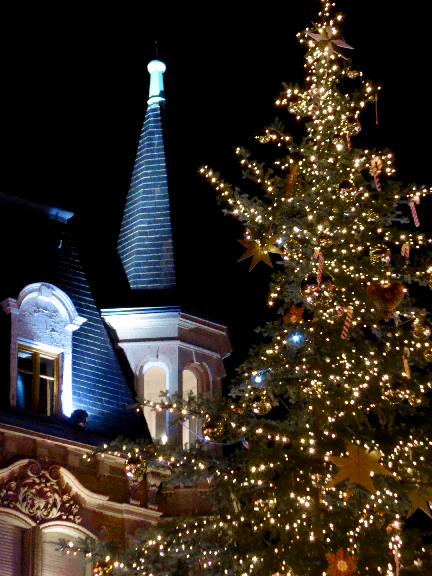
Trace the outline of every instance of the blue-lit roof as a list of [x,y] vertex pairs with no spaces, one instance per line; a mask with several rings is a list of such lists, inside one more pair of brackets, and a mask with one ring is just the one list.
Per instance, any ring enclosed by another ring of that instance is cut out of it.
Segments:
[[[140,139],[130,186],[128,194],[118,242],[118,251],[131,288],[141,290],[156,290],[173,289],[176,284],[167,177],[159,102],[154,102],[154,98],[148,106]],[[158,86],[163,86],[161,79]]]
[[[55,220],[49,207],[4,196],[0,198],[0,243],[8,247],[3,264],[4,272],[0,289],[0,300],[17,297],[20,291],[28,284],[39,281],[53,284],[65,292],[71,299],[79,315],[87,320],[72,335],[72,409],[84,409],[89,414],[88,431],[108,437],[120,435],[142,437],[147,435],[147,429],[143,415],[129,408],[136,401],[133,385],[133,376],[129,379],[128,367],[122,365],[93,299],[75,244],[73,222]],[[10,327],[4,315],[0,327],[0,375],[3,381],[0,411],[8,411],[8,386],[3,385],[9,378],[9,351]],[[73,214],[61,211],[66,217]],[[29,419],[32,414],[26,413],[24,417]]]

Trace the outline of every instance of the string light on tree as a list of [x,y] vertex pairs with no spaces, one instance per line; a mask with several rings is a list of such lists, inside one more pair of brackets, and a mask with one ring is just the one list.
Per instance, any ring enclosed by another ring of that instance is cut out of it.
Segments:
[[[432,486],[432,421],[426,409],[431,388],[428,364],[432,360],[431,329],[426,311],[413,301],[432,286],[428,254],[430,242],[421,228],[421,212],[431,191],[423,186],[404,186],[395,180],[394,156],[386,150],[358,148],[359,131],[368,138],[368,124],[362,112],[375,105],[379,89],[347,58],[356,52],[343,38],[342,19],[331,2],[322,0],[317,23],[297,35],[305,54],[305,80],[298,84],[286,85],[276,102],[281,116],[303,123],[305,137],[296,140],[278,119],[257,134],[252,143],[261,151],[275,145],[279,158],[268,168],[242,147],[235,149],[243,175],[257,185],[253,198],[223,180],[217,172],[207,166],[200,169],[232,216],[245,226],[243,258],[252,257],[250,278],[259,273],[261,260],[276,268],[269,289],[272,316],[262,330],[262,339],[241,367],[230,389],[229,406],[217,408],[203,398],[197,404],[203,437],[217,444],[229,444],[228,454],[209,453],[209,442],[198,442],[194,450],[181,456],[170,446],[157,446],[155,460],[198,488],[206,483],[214,507],[207,518],[194,515],[155,526],[137,548],[134,570],[145,576],[198,571],[214,576],[271,576],[340,575],[398,576],[402,570],[425,576],[432,573],[431,549],[405,522],[407,515],[427,512]],[[180,398],[155,403],[155,408],[187,417],[192,407]]]

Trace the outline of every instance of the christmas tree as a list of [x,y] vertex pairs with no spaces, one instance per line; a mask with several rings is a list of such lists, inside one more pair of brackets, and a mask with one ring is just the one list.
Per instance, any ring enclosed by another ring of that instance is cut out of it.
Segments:
[[[264,146],[275,145],[279,156],[268,169],[240,147],[237,151],[244,174],[259,186],[253,198],[228,185],[210,167],[201,168],[229,212],[244,224],[244,258],[251,257],[251,268],[278,265],[270,289],[269,303],[275,317],[262,331],[262,344],[252,352],[227,400],[217,407],[197,398],[184,403],[180,416],[203,415],[202,435],[207,442],[185,455],[168,457],[187,475],[208,481],[214,508],[213,516],[164,521],[135,549],[134,568],[138,574],[290,575],[294,576],[432,574],[431,543],[410,519],[413,514],[431,514],[428,503],[432,498],[432,434],[429,404],[431,377],[428,362],[432,362],[431,327],[426,310],[413,304],[432,287],[428,240],[419,230],[419,202],[430,193],[424,187],[404,186],[394,180],[394,158],[390,152],[355,148],[363,109],[376,107],[378,91],[348,59],[352,47],[341,38],[341,16],[333,13],[332,3],[323,0],[318,23],[298,36],[307,51],[305,58],[306,77],[302,87],[287,85],[276,103],[304,125],[306,135],[298,141],[287,133],[279,120],[256,136]],[[224,458],[208,450],[210,444],[226,445]],[[177,409],[181,399],[162,402],[158,409]]]

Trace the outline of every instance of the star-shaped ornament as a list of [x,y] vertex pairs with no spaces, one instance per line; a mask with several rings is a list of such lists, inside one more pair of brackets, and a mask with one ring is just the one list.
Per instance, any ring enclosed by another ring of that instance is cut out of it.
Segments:
[[407,519],[419,508],[431,518],[432,516],[429,504],[432,500],[432,486],[427,486],[428,477],[422,478],[422,483],[426,489],[426,495],[423,493],[416,490],[411,491],[408,495],[411,503],[411,507],[406,516]]
[[268,241],[263,247],[258,240],[238,240],[246,249],[245,253],[239,258],[238,262],[251,256],[253,257],[249,271],[253,269],[260,260],[261,260],[271,267],[273,267],[270,257],[270,253],[282,254],[283,251],[274,245],[280,235],[274,235],[268,239]]
[[[307,31],[306,34],[311,37],[318,42],[318,46],[323,50],[327,49],[327,55],[328,57],[332,56],[335,51],[334,46],[342,48],[354,49],[344,41],[337,38],[333,38],[333,30],[331,26],[326,26],[324,34],[314,33]],[[337,52],[340,56],[346,59],[343,55]],[[319,27],[315,25],[317,29]]]
[[377,462],[381,456],[379,452],[368,452],[359,446],[351,442],[347,442],[347,447],[348,457],[343,457],[329,456],[331,462],[339,467],[340,469],[334,478],[330,482],[327,486],[331,487],[346,479],[351,483],[361,485],[372,493],[377,493],[371,479],[370,473],[392,476],[390,472]]
[[293,303],[291,307],[287,314],[283,316],[283,320],[285,324],[292,323],[296,323],[301,321],[302,320],[302,316],[304,309],[303,307],[299,308],[297,308]]
[[356,572],[357,562],[357,558],[353,556],[347,554],[343,549],[339,549],[335,554],[326,554],[326,558],[329,564],[329,566],[326,572],[329,576],[348,576],[353,574]]

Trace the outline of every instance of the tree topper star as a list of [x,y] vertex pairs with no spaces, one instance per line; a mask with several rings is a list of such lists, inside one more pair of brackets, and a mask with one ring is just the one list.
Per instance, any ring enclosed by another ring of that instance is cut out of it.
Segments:
[[[318,42],[318,45],[323,49],[327,48],[327,56],[330,57],[335,52],[334,47],[335,46],[343,48],[353,49],[353,47],[349,45],[344,41],[340,39],[333,38],[333,30],[331,26],[327,26],[324,33],[322,34],[306,31],[306,34],[311,37]],[[343,55],[337,52],[340,56],[346,59]],[[314,26],[318,29],[317,25]]]
[[349,482],[361,485],[372,493],[377,493],[371,479],[370,472],[391,476],[390,472],[377,462],[381,456],[378,452],[368,452],[359,446],[350,442],[346,442],[347,447],[348,457],[343,457],[329,456],[330,461],[339,467],[340,470],[327,486],[331,487],[345,479]]
[[270,252],[280,254],[284,252],[274,245],[280,235],[274,235],[268,239],[268,242],[263,246],[256,240],[237,240],[246,248],[246,252],[239,258],[238,262],[251,256],[253,257],[249,271],[253,269],[260,260],[261,260],[271,267],[273,267],[270,257]]

